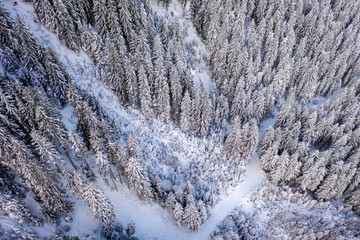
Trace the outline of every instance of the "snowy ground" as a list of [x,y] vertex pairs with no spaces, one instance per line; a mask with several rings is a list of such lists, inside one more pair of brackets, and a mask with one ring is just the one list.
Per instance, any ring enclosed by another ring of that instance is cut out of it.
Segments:
[[[185,168],[189,161],[197,161],[201,152],[206,151],[205,143],[198,138],[189,138],[174,125],[165,125],[155,120],[145,119],[137,110],[127,110],[122,107],[116,96],[101,83],[90,77],[92,73],[84,72],[91,60],[83,53],[78,55],[60,44],[55,34],[51,33],[43,27],[38,25],[32,5],[19,1],[17,5],[13,6],[13,1],[6,0],[2,3],[11,13],[13,17],[19,16],[24,19],[33,34],[41,43],[54,49],[58,54],[61,60],[66,66],[69,72],[74,78],[75,82],[80,89],[85,90],[98,99],[104,109],[116,122],[124,135],[132,133],[138,138],[144,139],[144,152],[154,152],[152,148],[161,144],[169,147],[173,150],[179,145],[176,154]],[[246,180],[236,187],[234,191],[229,196],[225,197],[214,207],[212,216],[196,233],[192,233],[185,229],[177,226],[174,220],[166,210],[157,205],[140,201],[134,192],[128,190],[126,186],[119,186],[119,192],[112,191],[100,178],[96,184],[111,201],[114,206],[117,219],[125,226],[131,219],[136,225],[136,235],[141,239],[152,239],[156,236],[159,240],[164,239],[210,239],[210,234],[235,206],[242,202],[250,191],[261,184],[264,178],[257,164],[256,154],[250,163]],[[80,202],[76,202],[73,220],[69,234],[83,236],[85,232],[90,233],[99,229],[99,225],[85,205]],[[206,56],[205,46],[200,41],[192,24],[188,23],[188,41],[194,41],[198,42],[197,49],[201,56]],[[203,61],[192,73],[197,74],[204,85],[211,85],[207,71]],[[63,121],[71,131],[73,130],[77,120],[72,117],[72,108],[65,108],[62,112],[64,117]],[[172,1],[169,10],[181,16],[182,7],[178,1]],[[165,11],[153,4],[153,9],[160,13]],[[264,124],[264,128],[272,122]]]

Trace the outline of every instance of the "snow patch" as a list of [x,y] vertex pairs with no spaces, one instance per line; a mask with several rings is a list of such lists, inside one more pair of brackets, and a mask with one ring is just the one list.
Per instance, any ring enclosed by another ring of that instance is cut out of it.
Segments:
[[65,125],[66,129],[70,130],[71,131],[75,131],[76,129],[77,124],[78,120],[74,115],[74,107],[70,106],[67,106],[60,111],[60,112],[62,116],[62,121]]

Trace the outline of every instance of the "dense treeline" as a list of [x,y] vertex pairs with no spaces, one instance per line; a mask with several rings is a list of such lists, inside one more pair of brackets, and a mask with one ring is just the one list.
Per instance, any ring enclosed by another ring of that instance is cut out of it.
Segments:
[[240,207],[236,208],[227,218],[222,221],[212,235],[212,239],[216,240],[253,239],[289,238],[292,239],[330,239],[355,238],[359,235],[358,218],[354,216],[349,206],[342,208],[337,208],[328,202],[319,202],[298,192],[294,192],[288,187],[276,187],[272,185],[267,185],[257,189],[250,194],[249,198],[250,203],[255,210],[249,214]]
[[[170,22],[153,14],[148,1],[140,1],[136,3],[128,0],[114,1],[97,0],[93,1],[67,1],[65,6],[61,0],[51,3],[46,0],[36,0],[34,4],[35,10],[42,23],[50,29],[56,32],[65,45],[76,51],[81,49],[88,53],[96,65],[99,78],[115,91],[123,104],[140,109],[145,116],[158,116],[160,121],[179,123],[182,129],[187,132],[191,132],[197,135],[206,136],[211,123],[214,106],[212,96],[206,86],[201,86],[199,80],[191,74],[193,60],[191,56],[187,56],[186,48],[191,48],[190,43],[185,42],[186,29],[182,29],[176,21]],[[72,27],[68,28],[66,32],[62,31],[63,22],[69,22]],[[59,15],[67,16],[67,20],[62,20]],[[64,5],[64,13],[57,5]]]

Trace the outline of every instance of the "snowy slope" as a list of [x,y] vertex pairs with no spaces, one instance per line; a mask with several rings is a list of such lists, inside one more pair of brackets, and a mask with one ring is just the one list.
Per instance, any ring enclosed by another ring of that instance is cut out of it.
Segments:
[[[191,161],[205,161],[207,149],[206,142],[194,137],[189,137],[173,125],[165,125],[153,119],[145,119],[138,111],[123,108],[114,93],[105,87],[103,83],[97,81],[91,68],[91,60],[83,52],[78,55],[60,44],[55,34],[51,33],[38,23],[32,5],[21,2],[14,6],[12,1],[5,0],[4,5],[11,13],[13,17],[19,16],[24,19],[36,39],[45,46],[51,47],[58,55],[60,59],[65,65],[70,74],[74,78],[74,82],[80,89],[84,90],[97,99],[106,112],[113,118],[123,137],[131,133],[137,137],[149,162],[158,160],[158,156],[166,149],[179,158],[181,167],[186,168]],[[207,239],[216,226],[252,189],[260,184],[264,179],[254,159],[249,168],[247,180],[236,187],[232,194],[224,198],[214,207],[212,216],[197,233],[192,233],[185,229],[177,226],[175,222],[168,212],[156,204],[140,201],[135,193],[120,185],[119,192],[114,192],[99,178],[96,184],[99,187],[111,201],[115,208],[116,217],[121,224],[126,225],[131,219],[136,225],[136,235],[141,239],[152,239],[156,237],[160,239],[189,239]],[[90,212],[82,202],[76,202],[70,234],[82,236],[92,231],[98,231],[100,227],[96,220],[92,217]],[[187,40],[196,42],[196,50],[201,59],[207,54],[204,46],[191,23],[181,18],[182,24],[189,26]],[[201,60],[199,65],[195,66],[191,74],[196,74],[205,86],[212,88],[205,61]],[[75,130],[76,120],[72,114],[73,110],[70,106],[62,110],[63,120],[69,130]],[[183,9],[179,1],[172,1],[168,12],[174,12],[174,16],[180,18],[183,14]],[[168,14],[162,9],[157,7],[154,0],[153,10],[160,14]]]

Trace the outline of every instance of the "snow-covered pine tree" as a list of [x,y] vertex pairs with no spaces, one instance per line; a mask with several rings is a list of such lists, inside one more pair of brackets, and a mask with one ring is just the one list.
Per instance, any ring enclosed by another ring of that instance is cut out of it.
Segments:
[[183,98],[181,105],[180,124],[181,131],[188,132],[191,130],[192,115],[191,117],[191,108],[192,102],[188,91],[186,91]]
[[5,194],[0,194],[0,208],[2,212],[3,212],[12,219],[13,219],[21,224],[31,223],[32,224],[36,226],[40,225],[40,221],[32,215],[30,211],[27,207],[27,206],[23,204],[18,200],[14,198],[10,198],[9,195]]
[[227,156],[232,159],[240,157],[242,149],[241,148],[242,137],[240,131],[241,130],[240,123],[240,117],[236,116],[231,126],[231,130],[227,137],[226,138],[224,145],[224,149]]
[[199,214],[200,224],[204,223],[208,218],[208,213],[204,203],[202,200],[199,200],[197,204],[197,206]]
[[202,95],[201,111],[200,130],[200,135],[202,136],[206,136],[213,119],[212,115],[213,113],[213,107],[212,102],[209,96],[208,90],[206,89],[205,89]]
[[125,175],[125,167],[127,163],[129,157],[127,151],[123,145],[119,142],[117,143],[110,144],[110,148],[112,152],[113,159],[113,163],[116,167],[117,169],[120,182],[123,183],[123,178]]
[[175,210],[175,205],[177,202],[173,193],[171,192],[170,192],[167,197],[165,202],[165,206],[169,212],[173,212],[174,208]]
[[190,203],[186,203],[186,205],[183,211],[182,222],[183,225],[187,228],[192,231],[197,231],[200,225],[199,213],[198,210],[193,202],[188,202]]
[[144,69],[142,64],[138,70],[139,93],[140,103],[140,108],[143,114],[148,117],[152,115],[153,111],[151,101],[151,92],[148,79]]
[[192,99],[191,106],[191,116],[190,121],[191,125],[191,130],[194,134],[198,135],[200,133],[201,113],[201,107],[200,90],[201,92],[199,78],[195,77],[191,80],[193,80],[191,88],[191,95]]
[[163,58],[164,58],[163,48],[162,44],[158,35],[157,34],[154,40],[153,59],[154,64],[153,77],[153,83],[149,85],[152,89],[153,97],[153,103],[154,109],[160,120],[164,122],[170,122],[170,93],[169,86],[165,77]]
[[64,170],[64,174],[67,185],[72,192],[77,196],[83,200],[90,209],[94,216],[96,218],[100,221],[103,227],[109,227],[115,224],[115,219],[114,208],[111,203],[109,199],[105,197],[101,191],[95,188],[88,183],[83,180],[77,173],[73,172],[70,175],[70,171]]
[[51,31],[56,32],[57,28],[57,20],[55,17],[55,11],[50,1],[44,0],[35,0],[34,3],[34,8],[36,13],[42,24],[43,24]]
[[126,0],[121,0],[117,2],[118,15],[119,17],[120,23],[124,37],[128,42],[129,40],[129,34],[131,30],[131,15],[128,8],[129,8],[129,2]]
[[130,156],[136,158],[142,158],[143,156],[142,150],[139,144],[139,143],[133,134],[130,134],[128,138],[128,144]]
[[227,98],[223,95],[220,95],[216,100],[216,106],[214,116],[214,124],[218,127],[224,127],[226,126],[222,126],[222,123],[227,121],[229,117],[229,106]]
[[182,89],[180,81],[180,77],[176,68],[173,64],[170,69],[169,78],[170,87],[171,105],[171,112],[172,118],[176,121],[174,122],[178,122],[179,118],[181,104],[182,96]]
[[56,31],[60,41],[61,42],[69,48],[73,50],[78,52],[79,48],[78,44],[79,40],[77,36],[75,34],[76,28],[74,25],[74,20],[71,15],[70,12],[74,12],[73,8],[69,11],[67,7],[72,7],[72,5],[68,3],[67,6],[66,6],[62,0],[53,0],[53,8],[55,12],[55,16],[57,20],[56,25],[57,23],[56,30]]
[[43,161],[54,164],[58,169],[62,169],[59,167],[63,165],[63,160],[62,162],[61,157],[57,151],[55,150],[55,146],[45,137],[39,132],[35,130],[31,132],[32,143],[37,151],[39,155],[43,160]]
[[139,94],[138,82],[137,80],[135,71],[133,67],[133,63],[131,59],[130,60],[129,58],[124,60],[124,69],[126,86],[127,94],[128,104],[133,107],[137,107],[138,106]]
[[250,157],[253,153],[255,150],[256,146],[258,142],[258,132],[259,132],[257,120],[253,119],[252,120],[245,124],[242,129],[241,134],[241,152],[242,158],[246,159]]
[[86,159],[86,147],[83,140],[76,132],[70,131],[68,132],[69,140],[72,145],[72,149],[74,150],[76,154],[80,159],[82,161],[82,165],[84,165],[86,169],[90,171],[93,177],[95,177],[95,175],[87,160]]
[[125,78],[124,66],[121,62],[122,60],[116,50],[112,42],[108,37],[106,40],[106,49],[107,54],[105,58],[105,62],[107,63],[105,66],[105,71],[106,71],[108,75],[108,79],[110,86],[112,86],[120,98],[120,99],[123,103],[125,99],[125,84],[124,80]]
[[172,213],[174,217],[177,222],[178,225],[180,225],[182,221],[183,217],[183,209],[182,205],[178,202],[176,201],[175,205],[172,211]]
[[140,161],[140,160],[133,157],[130,157],[126,163],[125,166],[125,176],[127,180],[129,187],[134,189],[141,198],[147,199],[151,198],[152,194],[150,188],[150,182],[147,175],[147,171],[145,167]]
[[[55,99],[59,99],[60,102],[63,106],[67,101],[68,80],[68,76],[64,73],[64,71],[60,65],[60,63],[52,49],[48,48],[47,53],[44,57],[44,65],[46,72],[46,77],[50,86],[47,92],[51,96]],[[50,91],[52,90],[53,92]]]

